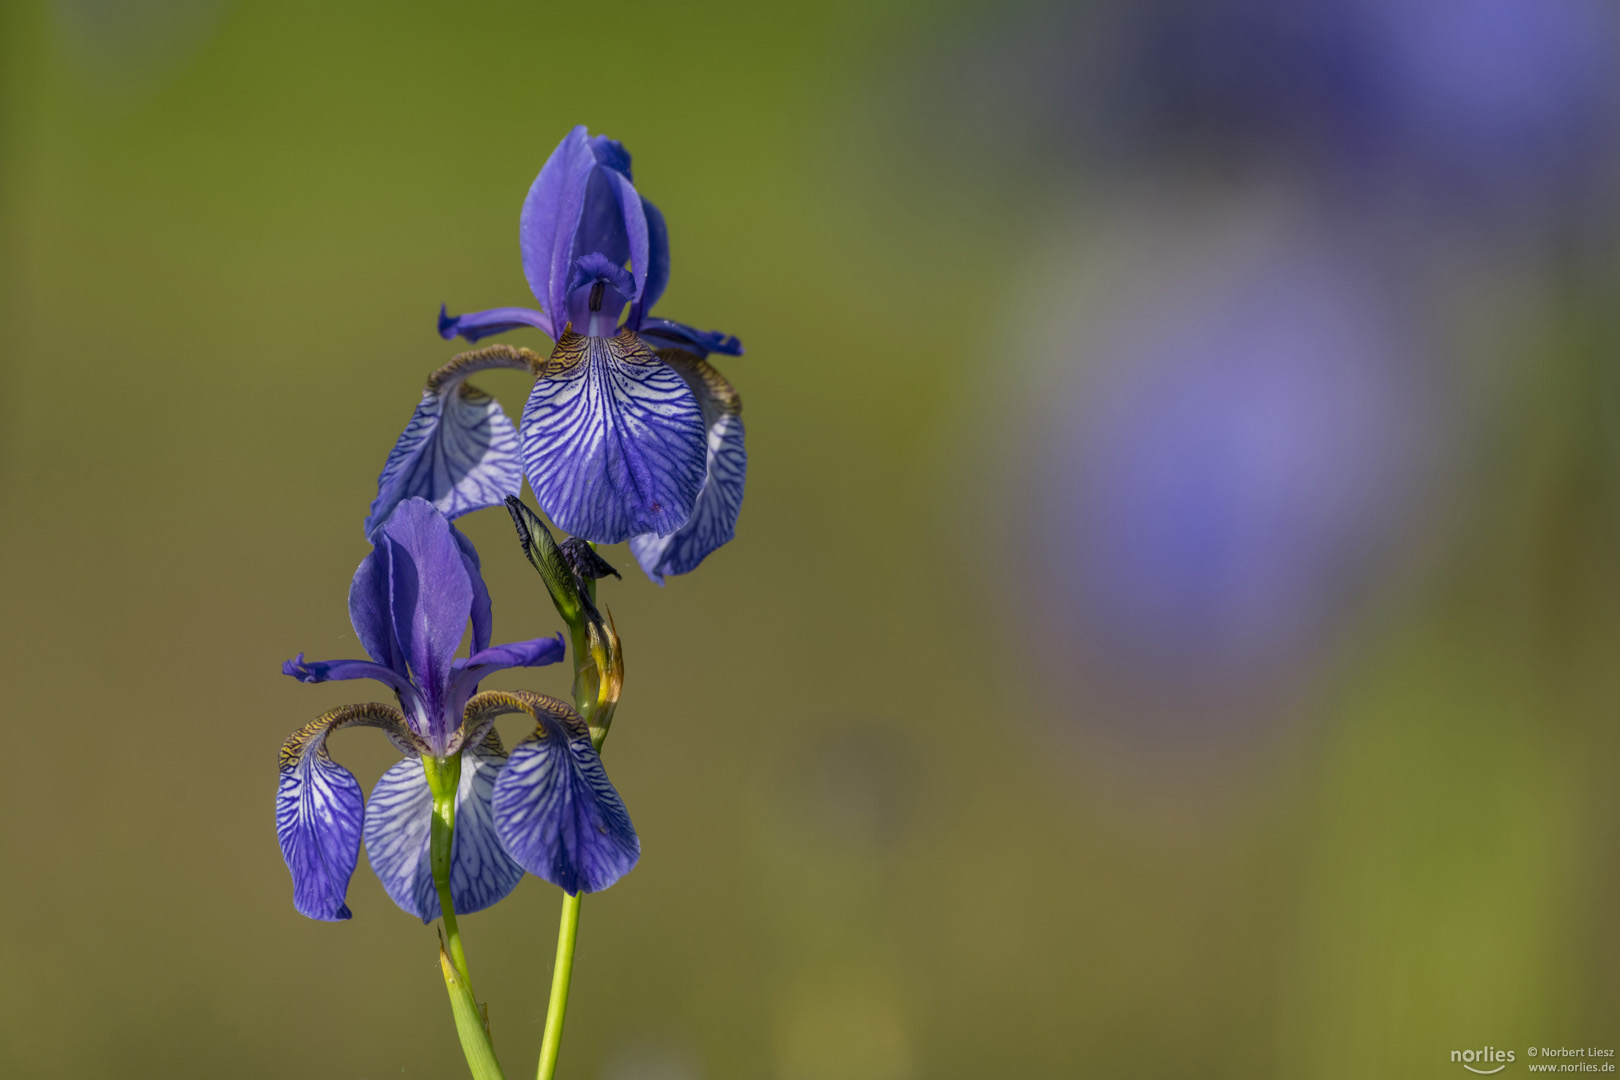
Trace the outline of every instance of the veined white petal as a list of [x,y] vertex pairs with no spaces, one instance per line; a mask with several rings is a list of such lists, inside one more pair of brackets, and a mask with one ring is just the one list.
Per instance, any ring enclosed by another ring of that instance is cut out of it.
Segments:
[[684,376],[700,402],[707,427],[705,483],[689,521],[676,532],[663,538],[652,532],[631,538],[631,552],[651,579],[661,585],[666,575],[690,573],[706,556],[733,538],[743,496],[747,462],[739,396],[711,365],[682,350],[659,350],[659,355]]
[[[420,759],[408,757],[387,770],[374,789],[365,814],[365,846],[370,864],[390,897],[402,909],[428,922],[440,916],[441,910],[430,866],[430,833],[432,798]],[[523,870],[502,849],[495,831],[491,806],[495,780],[506,759],[487,742],[463,751],[451,864],[451,891],[458,915],[485,909],[509,894],[521,878]]]
[[449,519],[498,503],[521,489],[520,443],[516,429],[495,399],[465,381],[472,373],[493,368],[529,369],[535,353],[503,345],[462,354],[430,376],[420,403],[385,463],[365,527],[369,537],[405,498],[420,497],[430,502]]

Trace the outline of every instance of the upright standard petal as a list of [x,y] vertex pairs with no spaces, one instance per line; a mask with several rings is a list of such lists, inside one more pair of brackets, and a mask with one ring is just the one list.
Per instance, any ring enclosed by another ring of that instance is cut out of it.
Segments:
[[690,573],[707,555],[733,538],[743,496],[747,462],[739,396],[719,372],[700,358],[679,350],[660,350],[658,355],[684,376],[702,406],[707,432],[706,481],[690,519],[676,532],[664,538],[650,533],[631,538],[630,549],[647,576],[661,586],[666,575]]
[[588,182],[580,218],[573,239],[571,253],[573,262],[590,253],[598,253],[620,267],[629,259],[631,246],[625,218],[621,205],[620,185],[629,183],[621,174],[607,168],[592,169]]
[[623,174],[628,179],[633,179],[631,168],[631,156],[621,142],[605,135],[591,136],[588,141],[595,159],[598,164]]
[[[648,274],[649,252],[649,228],[642,200],[630,179],[630,156],[621,144],[604,136],[596,136],[588,140],[596,167],[589,176],[581,210],[574,234],[571,257],[574,261],[595,251],[619,267],[629,260],[636,286],[626,299],[639,299]],[[554,321],[560,323],[560,315]]]
[[704,482],[705,436],[701,407],[685,379],[627,329],[614,338],[587,338],[565,332],[531,393],[523,416],[522,447],[525,470],[540,506],[561,529],[596,543],[616,543],[646,532],[666,536],[688,521]]
[[[436,751],[448,740],[452,721],[445,708],[454,655],[468,624],[475,597],[468,567],[448,521],[427,501],[413,497],[402,502],[378,533],[378,545],[388,548],[389,586],[393,630],[426,706],[424,735]],[[452,720],[459,726],[458,714]]]
[[[407,757],[386,771],[374,789],[365,813],[364,836],[368,860],[391,899],[408,913],[430,922],[442,914],[430,864],[430,836],[432,797],[419,757]],[[473,913],[493,905],[511,892],[522,878],[523,870],[503,849],[496,833],[491,802],[495,781],[506,759],[498,740],[491,733],[478,745],[463,751],[452,846],[450,882],[452,899],[458,914]]]
[[471,652],[476,654],[489,647],[492,637],[492,601],[486,584],[481,575],[481,560],[470,538],[452,525],[451,533],[461,551],[474,594],[471,616],[472,627]]
[[534,733],[514,749],[496,781],[493,802],[496,826],[505,849],[523,868],[572,894],[599,891],[612,885],[637,863],[641,847],[621,798],[608,779],[583,720],[561,701],[535,694],[491,692],[474,701],[501,699],[510,711],[525,711],[537,721]]
[[621,173],[609,172],[610,176],[614,179],[618,205],[628,243],[628,257],[635,286],[635,294],[630,298],[632,302],[639,300],[644,291],[648,275],[650,254],[649,229],[645,214],[643,201],[628,177]]
[[668,283],[670,268],[670,254],[666,223],[662,214],[652,203],[643,197],[641,201],[648,232],[647,276],[638,298],[632,308],[627,324],[631,330],[640,330],[652,308],[662,296]]
[[294,882],[294,906],[302,915],[324,921],[348,920],[352,914],[345,901],[347,888],[357,861],[362,827],[362,794],[353,775],[332,760],[326,747],[327,734],[338,728],[357,725],[382,727],[398,745],[409,746],[402,715],[390,706],[375,703],[347,706],[326,714],[289,737],[280,753],[276,809],[278,841]]
[[517,430],[494,399],[465,381],[476,372],[497,368],[531,370],[531,358],[538,367],[540,357],[528,351],[500,345],[459,355],[429,376],[421,401],[388,458],[379,478],[378,492],[364,526],[369,539],[403,500],[415,496],[429,501],[448,519],[503,502],[505,497],[521,490],[522,477]]
[[574,241],[583,212],[588,184],[597,164],[585,126],[576,126],[551,154],[531,186],[520,213],[520,247],[525,275],[534,295],[556,325],[563,318],[567,280],[575,256]]
[[[409,683],[409,668],[396,636],[393,623],[390,581],[389,546],[374,542],[373,550],[361,561],[352,580],[348,599],[351,623],[365,651],[374,661],[392,671],[397,681]],[[362,676],[334,676],[340,678]]]

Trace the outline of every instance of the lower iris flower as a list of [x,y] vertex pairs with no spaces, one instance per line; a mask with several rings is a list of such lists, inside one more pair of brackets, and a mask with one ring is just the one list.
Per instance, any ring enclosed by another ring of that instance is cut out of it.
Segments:
[[[401,501],[373,531],[373,550],[359,566],[350,589],[350,619],[369,660],[288,661],[282,670],[306,683],[371,678],[392,689],[398,704],[355,704],[327,713],[292,736],[281,751],[277,807],[277,835],[294,883],[294,907],[304,915],[323,920],[347,920],[346,893],[363,837],[371,864],[392,900],[426,922],[441,914],[428,858],[432,801],[427,768],[459,768],[449,892],[457,912],[481,911],[510,893],[526,869],[572,892],[605,889],[631,868],[639,856],[639,840],[579,717],[563,703],[531,693],[476,692],[480,679],[505,668],[554,664],[565,655],[561,636],[491,646],[492,611],[475,550],[438,509],[419,497]],[[379,727],[406,756],[383,775],[366,805],[355,777],[331,759],[325,742],[332,731],[349,726]],[[492,726],[497,715],[516,712],[534,718],[536,729],[508,756]],[[454,656],[471,622],[470,656]]]
[[[556,341],[549,360],[527,353],[536,380],[522,418],[521,463],[542,509],[561,529],[595,543],[632,541],[637,560],[654,581],[690,570],[733,535],[747,468],[738,395],[706,360],[710,353],[741,355],[738,339],[649,315],[669,281],[669,246],[663,216],[632,186],[629,156],[620,143],[576,127],[551,155],[529,191],[519,222],[524,273],[543,310],[502,308],[453,317],[440,312],[440,333],[472,341],[525,326],[538,328]],[[411,494],[427,498],[450,514],[493,504],[517,490],[510,421],[480,395],[452,388],[480,365],[518,366],[511,359],[523,350],[497,349],[465,354],[455,371],[434,382],[386,469],[369,527],[382,520],[390,503]]]

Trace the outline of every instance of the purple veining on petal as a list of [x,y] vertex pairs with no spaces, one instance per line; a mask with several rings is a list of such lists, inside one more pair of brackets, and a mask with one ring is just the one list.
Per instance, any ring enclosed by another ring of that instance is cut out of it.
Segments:
[[642,533],[670,534],[688,520],[704,482],[705,440],[701,409],[684,379],[627,331],[616,338],[563,338],[545,375],[537,381],[524,412],[522,436],[525,470],[541,507],[562,530],[597,543],[616,543]]
[[572,732],[555,718],[541,714],[545,737],[529,739],[515,747],[496,781],[493,804],[496,827],[505,849],[523,868],[572,894],[599,891],[612,885],[637,863],[641,846],[622,801],[612,785],[586,732]]
[[411,418],[386,461],[364,527],[368,540],[403,500],[415,496],[431,502],[448,519],[503,502],[504,498],[521,490],[522,476],[517,429],[494,399],[466,383],[470,375],[494,366],[517,367],[521,362],[504,357],[486,364],[465,364],[440,379],[431,380]]
[[325,746],[326,729],[319,729],[299,746],[300,753],[283,754],[276,799],[278,840],[294,883],[294,908],[306,917],[324,921],[348,920],[352,914],[345,901],[348,884],[357,862],[361,833],[362,791],[351,773],[330,759]]
[[662,586],[665,576],[692,572],[706,556],[733,539],[744,491],[747,461],[739,399],[734,389],[707,363],[672,350],[661,354],[686,380],[701,404],[706,427],[706,479],[691,517],[679,530],[663,538],[650,533],[633,537],[629,543],[633,555],[650,579]]
[[[431,870],[430,847],[432,796],[419,758],[407,757],[386,771],[375,786],[364,814],[364,838],[368,860],[391,899],[402,909],[428,923],[442,914]],[[521,879],[524,870],[506,853],[496,834],[491,804],[496,777],[504,764],[505,757],[487,746],[471,747],[462,754],[452,849],[450,882],[452,899],[458,915],[487,909],[510,893]]]

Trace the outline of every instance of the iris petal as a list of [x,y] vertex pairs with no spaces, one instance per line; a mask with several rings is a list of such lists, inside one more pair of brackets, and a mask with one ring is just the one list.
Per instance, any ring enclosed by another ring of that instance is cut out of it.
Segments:
[[583,210],[588,183],[597,163],[584,125],[575,127],[551,154],[531,186],[520,215],[520,246],[525,276],[535,297],[556,322],[564,311],[567,277],[574,257],[573,244]]
[[630,267],[635,285],[635,294],[629,298],[633,301],[638,300],[644,291],[648,275],[650,253],[649,230],[642,199],[627,176],[615,172],[608,174],[615,180],[620,208],[628,241]]
[[702,411],[685,379],[626,329],[614,338],[585,338],[565,332],[531,393],[523,417],[522,445],[525,470],[540,506],[562,530],[598,543],[616,543],[642,533],[670,534],[689,519],[704,481],[705,443]]
[[662,584],[666,575],[687,573],[696,568],[706,556],[733,538],[743,496],[747,461],[739,395],[712,366],[690,354],[675,350],[662,350],[659,355],[684,376],[701,404],[707,429],[706,481],[690,519],[678,531],[664,538],[650,533],[631,538],[630,549],[644,571],[655,583]]
[[438,322],[438,333],[447,341],[459,335],[469,342],[475,342],[483,338],[527,327],[539,329],[549,337],[555,338],[556,332],[552,319],[547,313],[519,307],[499,308],[450,317],[442,304]]
[[494,672],[515,667],[538,667],[560,662],[567,652],[560,632],[557,636],[499,645],[483,649],[466,659],[455,661],[450,696],[447,707],[453,713],[460,713],[481,680]]
[[646,319],[647,314],[662,296],[668,283],[670,268],[670,255],[666,223],[662,214],[651,202],[642,197],[642,208],[648,231],[647,277],[626,324],[633,330],[639,330]]
[[570,250],[571,262],[593,252],[600,253],[617,266],[630,262],[635,284],[627,299],[638,300],[648,274],[649,250],[649,227],[642,200],[629,177],[629,155],[617,141],[598,136],[588,140],[597,167],[589,174]]
[[623,803],[608,778],[583,721],[564,703],[534,694],[502,695],[521,700],[537,722],[536,732],[514,749],[496,781],[493,805],[497,831],[506,850],[523,868],[571,893],[600,891],[612,885],[637,863],[641,847]]
[[619,316],[629,299],[635,295],[635,285],[631,274],[599,252],[593,251],[576,260],[568,289],[567,310],[569,323],[574,332],[587,336],[611,336],[617,332]]
[[283,663],[282,673],[309,684],[360,679],[372,679],[387,685],[413,710],[419,703],[419,695],[409,679],[380,664],[369,661],[344,659],[328,661],[306,661],[303,652]]
[[[429,922],[442,914],[431,871],[430,836],[432,797],[419,757],[407,757],[386,771],[374,789],[363,820],[367,858],[391,899],[407,912]],[[459,914],[481,911],[507,896],[522,878],[523,870],[502,848],[495,830],[491,801],[495,782],[506,758],[493,738],[463,752],[452,849],[450,881],[452,900]]]
[[[402,502],[379,531],[377,543],[388,547],[389,587],[394,632],[426,704],[427,738],[437,750],[448,737],[450,724],[445,709],[454,654],[466,629],[475,599],[469,571],[447,520],[427,501],[413,497]],[[459,713],[453,719],[459,725]]]
[[604,135],[597,135],[588,139],[594,158],[598,164],[623,174],[627,179],[632,178],[631,167],[631,156],[621,142]]
[[587,182],[581,215],[572,241],[571,262],[576,262],[582,256],[596,251],[614,264],[622,266],[630,257],[631,248],[626,219],[621,205],[620,184],[629,182],[620,174],[608,168],[597,168],[592,171]]
[[346,903],[346,891],[358,858],[362,824],[362,794],[354,775],[331,759],[325,741],[330,731],[347,726],[361,725],[382,727],[396,743],[408,745],[402,714],[388,705],[374,704],[353,705],[327,713],[289,738],[281,751],[276,810],[278,840],[294,884],[294,906],[302,915],[322,921],[343,921],[353,915]]
[[660,318],[645,318],[638,330],[642,337],[656,349],[675,348],[693,353],[701,358],[711,353],[719,353],[732,356],[742,356],[744,351],[739,338],[716,331],[702,331],[674,321]]
[[496,400],[466,382],[476,372],[497,368],[529,370],[532,353],[502,345],[460,355],[430,375],[421,400],[387,460],[379,478],[378,492],[364,526],[369,539],[403,500],[415,496],[429,501],[448,519],[503,502],[504,498],[521,490],[522,477],[517,431]]
[[492,600],[486,584],[481,575],[481,560],[470,538],[451,525],[451,533],[461,552],[473,589],[471,653],[476,654],[488,648],[492,636]]
[[[362,560],[353,578],[348,600],[351,622],[364,649],[373,660],[389,669],[398,682],[409,683],[408,665],[394,633],[391,600],[388,544],[374,545],[373,550]],[[373,676],[333,676],[340,678]]]

